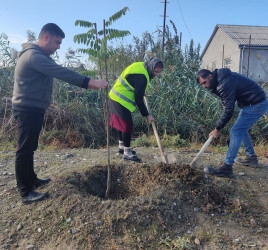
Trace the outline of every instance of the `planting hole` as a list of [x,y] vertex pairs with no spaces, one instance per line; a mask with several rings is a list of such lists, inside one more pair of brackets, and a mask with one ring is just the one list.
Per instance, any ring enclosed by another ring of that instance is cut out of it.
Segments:
[[[158,187],[163,186],[167,187],[169,186],[173,186],[185,185],[197,188],[203,175],[201,175],[187,165],[167,164],[160,163],[156,165],[146,165],[138,164],[127,166],[111,165],[111,183],[109,199],[119,200],[122,199],[126,199],[130,197],[145,196]],[[74,186],[84,195],[93,195],[104,199],[107,185],[107,166],[95,166],[84,172],[75,172],[67,178],[67,182]]]

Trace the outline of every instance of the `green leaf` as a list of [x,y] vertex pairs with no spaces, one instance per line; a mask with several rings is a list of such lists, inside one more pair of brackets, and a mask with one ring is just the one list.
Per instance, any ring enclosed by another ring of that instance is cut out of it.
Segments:
[[88,28],[95,27],[95,23],[93,23],[86,21],[80,20],[76,20],[75,22],[75,26],[86,27]]
[[105,26],[107,27],[109,26],[114,22],[119,19],[124,15],[125,15],[127,10],[129,10],[129,8],[128,7],[124,7],[124,8],[117,12],[113,15],[110,17],[109,18],[107,22],[106,20]]

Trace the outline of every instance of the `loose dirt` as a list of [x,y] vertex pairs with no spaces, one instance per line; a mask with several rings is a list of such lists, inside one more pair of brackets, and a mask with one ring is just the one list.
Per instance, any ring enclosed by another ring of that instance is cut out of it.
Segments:
[[36,191],[49,191],[50,197],[44,201],[27,205],[22,204],[17,192],[14,171],[14,152],[1,152],[0,161],[0,199],[1,203],[0,238],[0,249],[7,249],[268,249],[268,174],[268,158],[260,157],[262,168],[258,169],[235,165],[234,170],[235,178],[231,179],[208,176],[203,172],[203,168],[208,165],[218,165],[224,158],[224,154],[205,153],[198,162],[196,168],[191,168],[189,164],[199,150],[186,151],[172,151],[176,155],[177,163],[171,164],[157,163],[158,148],[136,148],[137,154],[143,159],[142,163],[124,162],[116,152],[116,148],[111,149],[111,190],[109,199],[105,199],[107,176],[107,153],[105,149],[77,149],[50,151],[36,151],[35,156],[35,169],[40,179],[48,176],[53,180],[48,186]]

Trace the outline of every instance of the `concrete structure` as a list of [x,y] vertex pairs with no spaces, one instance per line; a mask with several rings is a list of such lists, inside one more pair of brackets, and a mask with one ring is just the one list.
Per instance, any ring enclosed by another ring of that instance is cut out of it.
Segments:
[[235,25],[221,25],[217,24],[201,55],[202,64],[200,68],[205,68],[211,70],[211,71],[217,68],[230,68],[232,71],[240,73],[253,79],[260,82],[268,82],[268,26],[257,26]]

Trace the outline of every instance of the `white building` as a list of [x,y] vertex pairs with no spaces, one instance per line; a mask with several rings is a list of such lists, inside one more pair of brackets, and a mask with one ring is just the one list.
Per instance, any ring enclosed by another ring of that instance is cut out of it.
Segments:
[[258,26],[236,25],[221,25],[217,24],[201,55],[202,64],[201,67],[212,71],[217,68],[230,68],[232,71],[240,73],[253,79],[260,82],[268,82],[268,26]]

